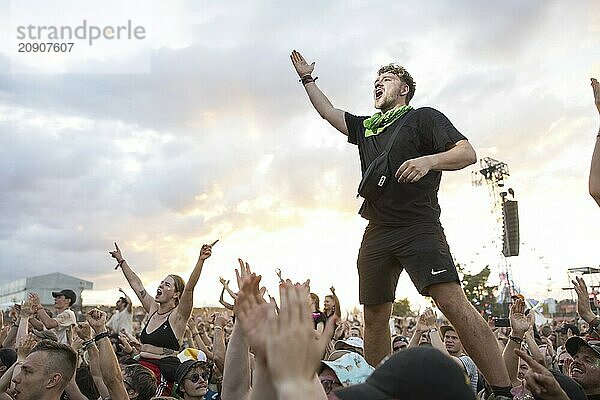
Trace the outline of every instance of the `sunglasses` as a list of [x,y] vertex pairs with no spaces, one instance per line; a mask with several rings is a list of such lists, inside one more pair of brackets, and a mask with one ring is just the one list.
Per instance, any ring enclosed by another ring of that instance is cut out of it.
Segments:
[[189,380],[193,383],[197,383],[200,379],[201,377],[204,381],[208,381],[210,376],[210,371],[204,371],[200,374],[198,373],[194,373],[190,376],[189,376],[185,378]]

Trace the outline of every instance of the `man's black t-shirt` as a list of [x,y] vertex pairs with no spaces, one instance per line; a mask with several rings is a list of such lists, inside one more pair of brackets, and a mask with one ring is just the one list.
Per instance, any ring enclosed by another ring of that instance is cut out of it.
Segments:
[[[393,226],[408,226],[424,222],[439,222],[440,210],[437,195],[441,178],[441,171],[431,171],[415,183],[399,183],[395,180],[391,181],[380,198],[376,202],[364,201],[359,212],[361,216],[378,225]],[[432,108],[424,107],[416,110],[409,115],[397,136],[390,152],[390,164],[394,174],[404,161],[423,156],[444,152],[458,141],[466,139],[452,124],[444,114]],[[378,135],[366,137],[363,122],[367,117],[358,117],[345,112],[345,119],[348,130],[348,142],[358,145],[362,173],[364,173],[371,161],[384,151],[388,141],[398,122],[393,124]]]

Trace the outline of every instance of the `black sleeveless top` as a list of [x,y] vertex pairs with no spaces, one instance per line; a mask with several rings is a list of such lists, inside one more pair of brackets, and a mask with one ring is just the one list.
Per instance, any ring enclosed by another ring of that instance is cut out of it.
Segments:
[[175,335],[169,322],[169,316],[162,325],[157,328],[151,333],[147,333],[147,326],[151,319],[157,312],[156,310],[150,317],[147,324],[145,326],[140,335],[140,340],[142,344],[149,344],[157,347],[161,347],[179,351],[180,347],[179,341]]

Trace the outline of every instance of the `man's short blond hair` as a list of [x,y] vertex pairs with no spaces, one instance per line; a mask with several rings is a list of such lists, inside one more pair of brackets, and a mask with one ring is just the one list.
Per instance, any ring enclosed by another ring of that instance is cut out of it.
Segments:
[[408,104],[414,95],[416,89],[416,85],[414,80],[408,71],[404,67],[394,63],[392,63],[381,67],[378,71],[378,76],[382,74],[387,72],[392,73],[398,76],[401,80],[403,82],[409,86],[409,91],[406,96],[406,104]]

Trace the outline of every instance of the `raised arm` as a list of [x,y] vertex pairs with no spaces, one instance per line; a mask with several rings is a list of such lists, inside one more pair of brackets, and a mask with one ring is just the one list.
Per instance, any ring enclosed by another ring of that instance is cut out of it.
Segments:
[[[589,190],[590,194],[598,204],[600,207],[600,131],[599,129],[596,139],[590,168],[589,185]],[[591,78],[591,84],[593,91],[596,106],[600,114],[600,83],[595,78]]]
[[250,388],[250,376],[249,349],[244,338],[241,328],[235,322],[225,356],[221,397],[224,400],[234,400],[247,398]]
[[180,324],[185,327],[190,316],[191,316],[193,305],[193,293],[203,268],[204,261],[212,255],[212,248],[217,242],[218,240],[209,245],[206,244],[202,245],[198,260],[186,284],[180,299],[179,304],[175,310],[175,320],[177,324]]
[[127,400],[129,399],[117,358],[115,354],[107,334],[106,323],[106,313],[97,309],[92,309],[87,316],[87,321],[96,333],[96,337],[95,341],[97,344],[99,352],[99,362],[103,380],[110,394],[111,400]]
[[590,305],[588,289],[585,280],[581,277],[576,277],[575,280],[572,280],[573,285],[578,297],[577,302],[578,313],[580,317],[586,321],[591,329],[598,331],[600,324],[600,319],[593,312]]
[[123,257],[121,251],[116,242],[114,242],[115,247],[115,251],[109,251],[110,255],[115,258],[118,264],[116,268],[120,267],[126,279],[140,301],[146,312],[150,313],[152,308],[155,304],[154,300],[146,291],[141,280],[137,275],[130,267],[127,262]]
[[335,288],[332,286],[330,289],[334,301],[335,307],[335,314],[337,317],[339,322],[340,320],[341,322],[341,308],[339,299],[335,291]]
[[308,95],[310,102],[322,118],[329,122],[335,128],[342,133],[348,136],[348,130],[346,124],[343,110],[335,108],[329,100],[318,87],[311,75],[314,70],[315,63],[308,64],[301,54],[294,49],[290,56],[293,65]]
[[128,303],[127,310],[128,313],[132,313],[132,303],[131,299],[122,288],[118,288],[119,292],[121,292]]
[[102,374],[100,366],[99,351],[94,340],[93,339],[91,326],[86,322],[79,324],[76,328],[77,335],[84,341],[85,349],[89,357],[89,365],[90,373],[100,395],[103,399],[109,397],[109,392],[102,378]]
[[518,386],[520,383],[517,378],[519,361],[518,356],[514,351],[521,348],[521,344],[526,333],[530,326],[530,322],[524,314],[525,304],[523,300],[518,299],[511,305],[509,317],[510,317],[511,332],[509,338],[510,338],[505,347],[502,356],[506,367],[508,371],[512,386]]
[[214,325],[213,340],[212,348],[213,350],[213,360],[216,366],[221,373],[223,373],[225,360],[226,350],[224,328],[228,321],[228,317],[221,313],[215,313]]

